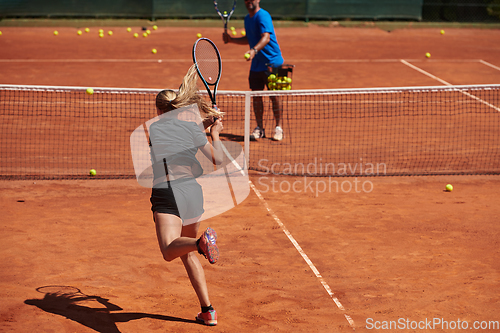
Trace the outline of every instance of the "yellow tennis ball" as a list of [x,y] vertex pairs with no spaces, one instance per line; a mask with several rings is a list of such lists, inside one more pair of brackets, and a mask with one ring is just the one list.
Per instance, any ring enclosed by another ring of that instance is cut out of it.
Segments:
[[203,37],[202,36],[202,34],[201,33],[197,33],[196,37],[197,36],[199,38]]
[[133,36],[136,38],[139,36],[138,33],[134,33]]
[[157,25],[155,25],[151,28],[153,28],[153,30],[157,30],[158,29]]
[[227,15],[227,11],[225,11],[224,10],[223,15]]
[[447,184],[445,188],[447,189],[445,190],[449,192],[453,191],[453,186],[451,184]]
[[250,54],[249,53],[245,53],[244,56],[245,59],[249,59],[250,58]]
[[96,170],[95,169],[91,169],[89,172],[89,174],[91,177],[96,176]]
[[151,32],[148,28],[148,30],[146,30],[146,32],[148,35],[152,33]]
[[94,92],[93,88],[88,88],[87,87],[86,92],[88,95],[92,95]]
[[111,35],[109,36],[113,35],[113,32],[112,31],[108,31],[108,35]]
[[148,35],[145,31],[143,34],[143,37],[148,37]]
[[233,31],[236,29],[234,27],[230,27],[230,30]]
[[246,31],[244,30],[242,30],[241,33],[242,36],[246,36]]
[[428,58],[432,57],[430,56],[432,55],[428,52],[424,55]]
[[78,35],[82,35],[82,31],[80,30],[78,30],[77,33]]
[[89,28],[85,28],[85,32],[87,33],[91,30]]
[[2,33],[0,30],[0,35],[1,37]]
[[157,50],[153,48],[152,51],[153,54],[156,54],[157,52]]
[[129,27],[125,30],[127,30],[127,32],[131,32],[132,29]]
[[442,30],[439,32],[443,35],[446,33],[444,32],[446,31]]
[[57,30],[55,32],[54,30],[54,35],[57,36],[59,34]]
[[237,35],[237,32],[236,31],[232,31],[232,35]]
[[104,36],[103,32],[102,34],[101,32],[99,35],[100,38],[103,38]]
[[103,29],[99,29],[98,33],[99,32],[100,33],[104,33]]

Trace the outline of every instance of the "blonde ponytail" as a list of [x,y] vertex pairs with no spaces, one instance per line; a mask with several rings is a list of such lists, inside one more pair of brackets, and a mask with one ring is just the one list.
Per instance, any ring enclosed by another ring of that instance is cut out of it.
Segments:
[[202,118],[205,119],[212,116],[219,117],[223,115],[223,113],[211,107],[211,104],[204,98],[198,94],[198,89],[197,84],[198,76],[195,65],[192,65],[185,76],[177,94],[174,90],[162,90],[156,97],[156,107],[163,113],[186,106],[196,103],[197,104]]

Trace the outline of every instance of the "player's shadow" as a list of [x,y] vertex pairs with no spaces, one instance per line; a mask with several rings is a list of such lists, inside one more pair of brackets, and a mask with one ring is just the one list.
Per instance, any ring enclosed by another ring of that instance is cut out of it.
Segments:
[[[46,293],[42,299],[28,299],[23,303],[35,306],[46,312],[56,314],[79,323],[98,332],[107,333],[119,333],[116,323],[126,322],[139,319],[147,318],[168,321],[191,323],[198,323],[194,320],[190,320],[176,317],[155,314],[131,312],[113,312],[124,310],[120,307],[112,303],[107,299],[97,296],[78,295],[74,294]],[[95,302],[96,307],[86,305]]]
[[231,141],[238,142],[242,142],[244,141],[244,137],[243,135],[239,135],[227,133],[220,133],[219,136],[226,139],[226,140]]

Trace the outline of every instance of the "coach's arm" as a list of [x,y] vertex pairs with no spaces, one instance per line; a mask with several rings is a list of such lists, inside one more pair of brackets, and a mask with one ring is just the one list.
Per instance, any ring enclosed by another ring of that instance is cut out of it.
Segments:
[[[254,58],[257,53],[261,50],[269,43],[270,39],[270,33],[266,32],[261,34],[261,38],[257,44],[247,52],[250,56],[247,60],[249,61],[250,60]],[[248,44],[248,38],[245,36],[237,38],[234,38],[230,36],[227,32],[223,32],[223,39],[224,43],[232,43],[240,45],[244,45]]]

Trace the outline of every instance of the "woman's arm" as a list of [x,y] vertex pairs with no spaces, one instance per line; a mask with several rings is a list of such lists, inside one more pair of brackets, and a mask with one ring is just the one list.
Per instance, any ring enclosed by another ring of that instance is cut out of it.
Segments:
[[213,163],[218,165],[222,163],[224,158],[223,159],[224,154],[219,136],[219,135],[223,128],[222,122],[219,117],[213,124],[210,130],[210,132],[212,139],[212,145],[208,141],[201,149],[203,153],[207,158],[211,159]]

